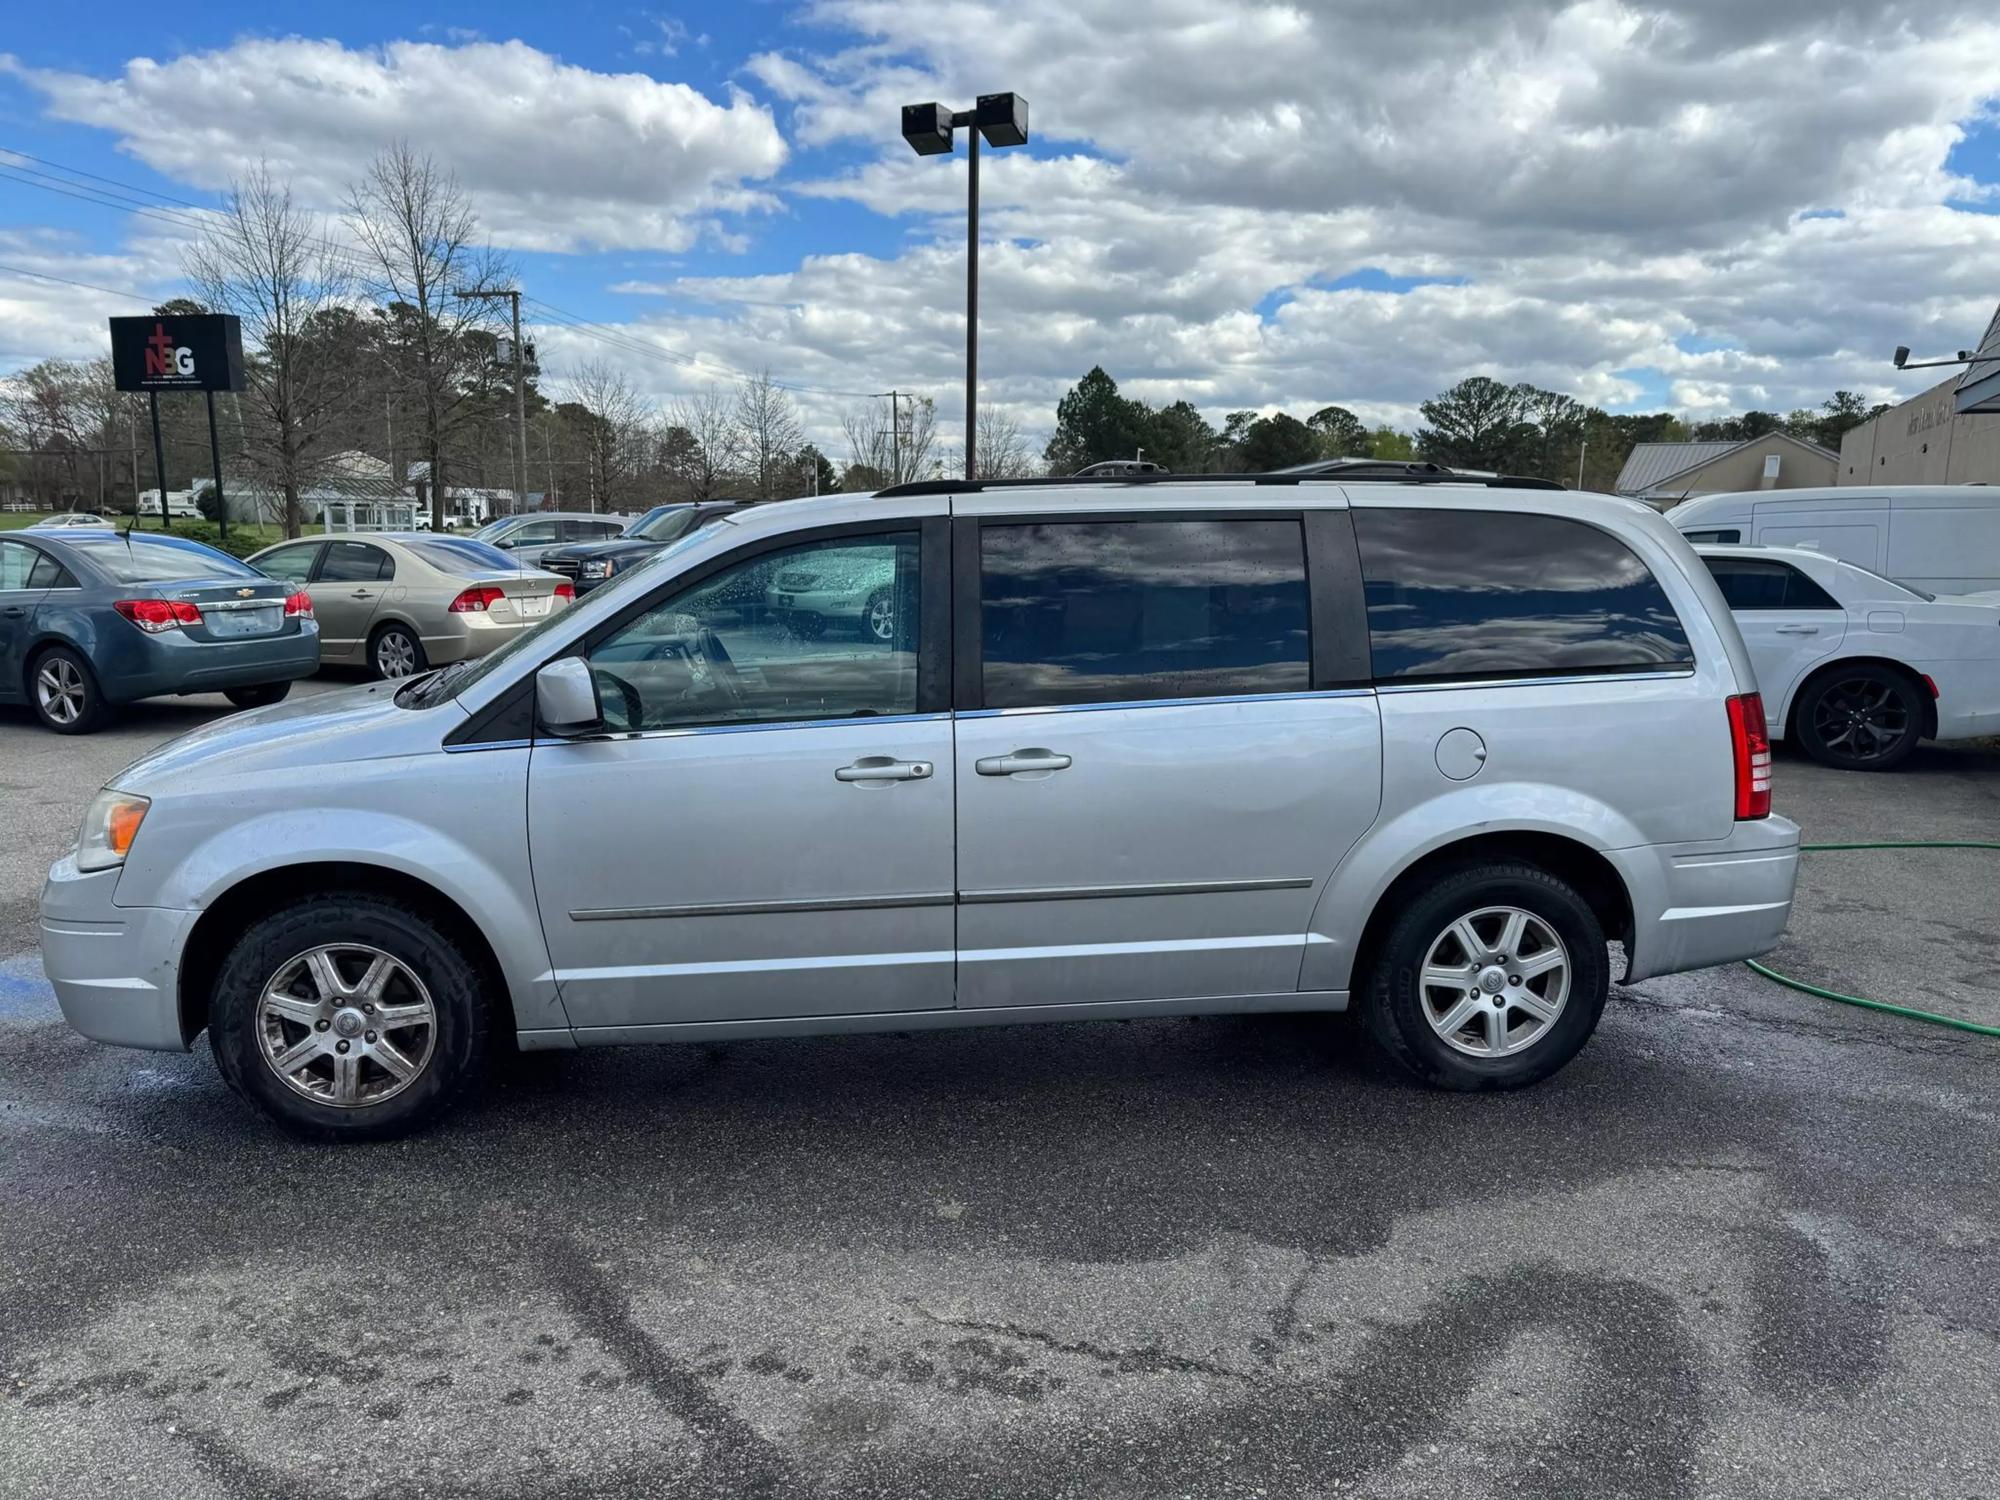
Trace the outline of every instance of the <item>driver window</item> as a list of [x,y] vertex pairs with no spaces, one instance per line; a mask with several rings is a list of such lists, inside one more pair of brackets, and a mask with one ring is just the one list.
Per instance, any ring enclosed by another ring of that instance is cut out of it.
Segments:
[[919,544],[916,531],[825,541],[756,555],[669,598],[594,647],[588,655],[608,726],[614,730],[650,730],[703,725],[786,722],[914,713],[917,699]]

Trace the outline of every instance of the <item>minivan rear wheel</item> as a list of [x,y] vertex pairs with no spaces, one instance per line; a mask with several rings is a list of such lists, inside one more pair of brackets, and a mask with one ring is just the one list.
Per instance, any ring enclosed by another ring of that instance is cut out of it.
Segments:
[[1518,1088],[1547,1078],[1577,1054],[1595,1030],[1608,992],[1609,974],[1605,934],[1588,901],[1569,884],[1533,866],[1521,864],[1462,869],[1441,877],[1407,904],[1379,949],[1364,1002],[1364,1018],[1371,1037],[1393,1061],[1431,1086],[1468,1091]]
[[302,901],[251,925],[224,960],[210,1000],[211,1044],[219,1070],[232,1088],[261,1112],[296,1135],[327,1140],[382,1139],[406,1134],[432,1121],[455,1103],[478,1072],[488,1045],[489,1023],[475,965],[453,939],[421,914],[392,901],[358,894],[339,894]]

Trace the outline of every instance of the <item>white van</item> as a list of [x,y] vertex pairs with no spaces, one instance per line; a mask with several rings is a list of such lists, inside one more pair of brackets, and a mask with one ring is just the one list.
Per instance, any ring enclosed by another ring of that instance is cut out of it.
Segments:
[[1899,582],[1934,593],[1959,594],[2000,589],[2000,488],[1977,485],[1855,486],[1712,494],[1690,500],[1667,512],[1667,518],[1693,544],[1801,547],[1859,565]]

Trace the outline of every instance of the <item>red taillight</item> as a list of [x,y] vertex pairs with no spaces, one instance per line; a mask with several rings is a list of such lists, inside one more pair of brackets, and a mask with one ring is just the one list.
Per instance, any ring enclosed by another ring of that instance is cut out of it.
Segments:
[[560,600],[573,602],[576,596],[574,585],[569,582],[565,581],[557,584],[554,590],[554,597]]
[[189,625],[201,625],[203,618],[198,606],[188,602],[151,599],[114,600],[113,608],[122,616],[146,633],[157,634]]
[[314,619],[314,610],[311,596],[302,590],[287,596],[284,602],[284,615],[288,618]]
[[505,597],[503,589],[488,585],[469,587],[460,593],[449,605],[449,612],[482,612]]
[[1759,693],[1731,696],[1727,701],[1735,775],[1735,818],[1740,821],[1768,817],[1771,811],[1772,755],[1763,705]]

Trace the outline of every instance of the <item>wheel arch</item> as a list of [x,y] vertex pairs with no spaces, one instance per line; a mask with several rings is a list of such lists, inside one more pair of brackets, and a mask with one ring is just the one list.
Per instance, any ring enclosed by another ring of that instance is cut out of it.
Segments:
[[226,956],[250,921],[306,898],[352,894],[386,897],[408,905],[454,939],[473,959],[493,1013],[494,1030],[503,1039],[512,1039],[516,1029],[513,997],[497,952],[480,926],[457,900],[418,876],[391,867],[357,861],[325,860],[279,867],[247,876],[218,895],[203,911],[183,946],[177,982],[177,1007],[183,1042],[190,1043],[208,1024],[212,988]]
[[1858,667],[1874,667],[1891,671],[1915,683],[1923,720],[1923,738],[1935,738],[1938,730],[1937,703],[1924,685],[1924,674],[1903,662],[1879,653],[1858,653],[1838,656],[1817,662],[1799,679],[1782,711],[1785,739],[1797,743],[1797,714],[1810,686],[1833,673]]
[[1511,863],[1528,864],[1568,883],[1591,906],[1606,934],[1630,947],[1634,924],[1634,902],[1627,882],[1603,852],[1571,834],[1540,828],[1509,828],[1471,833],[1424,849],[1397,868],[1367,905],[1367,913],[1351,949],[1346,974],[1334,982],[1307,983],[1306,988],[1350,989],[1364,982],[1392,925],[1415,891],[1456,870]]

